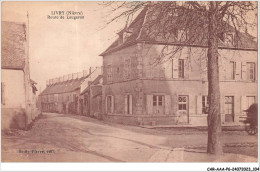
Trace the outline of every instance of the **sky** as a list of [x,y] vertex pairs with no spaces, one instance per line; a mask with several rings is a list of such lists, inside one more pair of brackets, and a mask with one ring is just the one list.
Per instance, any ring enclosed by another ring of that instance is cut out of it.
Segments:
[[[39,93],[45,89],[46,85],[46,80],[62,76],[68,74],[79,72],[89,69],[89,67],[96,67],[102,65],[102,57],[98,56],[117,39],[117,34],[125,25],[126,18],[114,22],[108,25],[106,24],[115,14],[111,12],[111,8],[105,7],[101,3],[100,1],[93,2],[89,1],[71,2],[67,1],[59,2],[15,2],[7,1],[2,3],[2,21],[8,21],[29,23],[29,46],[30,72],[31,78],[38,83],[37,88],[38,86]],[[47,16],[51,14],[51,11],[68,11],[83,12],[84,19],[73,20],[71,19],[47,19]],[[257,35],[257,31],[258,30],[253,30],[256,32],[251,35]],[[27,17],[27,11],[29,15],[29,21]]]
[[[125,22],[123,20],[106,25],[107,21],[112,17],[110,8],[105,7],[100,4],[102,2],[2,2],[2,21],[24,22],[28,24],[27,14],[27,10],[29,15],[29,47],[30,69],[30,75],[32,79],[38,83],[37,86],[40,93],[46,86],[46,80],[72,73],[80,72],[84,70],[87,70],[91,67],[102,66],[102,57],[100,55],[117,37],[117,32],[125,26]],[[47,15],[51,15],[51,11],[68,11],[83,12],[84,19],[73,20],[71,19],[47,19]]]

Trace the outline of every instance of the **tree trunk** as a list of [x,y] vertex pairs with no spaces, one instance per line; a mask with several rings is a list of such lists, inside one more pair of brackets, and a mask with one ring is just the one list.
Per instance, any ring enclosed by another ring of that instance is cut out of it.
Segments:
[[221,134],[221,125],[220,102],[220,98],[219,77],[218,54],[218,21],[217,17],[218,11],[216,3],[217,2],[210,2],[209,17],[208,15],[209,23],[208,32],[209,36],[208,45],[208,55],[207,53],[208,59],[208,92],[209,102],[208,125],[208,139],[207,152],[211,154],[219,155],[223,153],[222,147]]

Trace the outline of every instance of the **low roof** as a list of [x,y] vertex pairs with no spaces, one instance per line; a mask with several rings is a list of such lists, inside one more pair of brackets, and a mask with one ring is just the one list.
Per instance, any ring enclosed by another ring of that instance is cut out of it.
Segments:
[[90,85],[97,85],[99,82],[101,78],[102,80],[103,76],[101,75],[99,75],[96,79],[89,84],[87,88],[84,89],[81,93],[81,95],[88,91],[90,87]]
[[62,93],[71,92],[76,91],[74,90],[80,89],[80,87],[81,83],[85,80],[84,79],[88,77],[89,76],[84,76],[86,77],[83,77],[62,82],[57,83],[47,86],[48,87],[44,89],[40,95],[58,94]]
[[24,69],[25,64],[26,52],[26,26],[24,23],[20,23],[12,22],[2,21],[1,42],[2,45],[1,50],[2,53],[1,58],[1,68],[4,69]]

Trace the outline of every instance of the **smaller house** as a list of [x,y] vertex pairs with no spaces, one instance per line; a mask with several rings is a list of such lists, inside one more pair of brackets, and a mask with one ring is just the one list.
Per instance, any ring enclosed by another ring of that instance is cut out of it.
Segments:
[[80,107],[80,114],[86,116],[94,117],[99,118],[101,113],[102,113],[102,91],[103,77],[102,75],[98,75],[92,82],[90,80],[87,88],[86,88],[81,92],[79,101]]
[[10,22],[2,22],[2,37],[1,44],[2,42],[1,53],[2,51],[1,58],[1,111],[2,129],[26,129],[28,126],[40,113],[36,106],[36,82],[30,79],[29,61],[28,48],[28,42],[26,24],[22,23]]

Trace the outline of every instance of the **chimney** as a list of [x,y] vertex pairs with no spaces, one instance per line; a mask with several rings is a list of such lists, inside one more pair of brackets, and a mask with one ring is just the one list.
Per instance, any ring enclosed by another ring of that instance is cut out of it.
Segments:
[[90,75],[92,71],[92,67],[90,67],[89,69],[89,73]]
[[63,77],[59,77],[59,82],[63,82]]
[[88,74],[87,70],[83,70],[83,75],[85,78]]
[[73,73],[72,75],[72,79],[77,79],[77,73]]
[[67,81],[68,79],[68,75],[64,75],[63,77],[63,81]]
[[72,78],[72,74],[68,74],[68,80],[71,80]]

